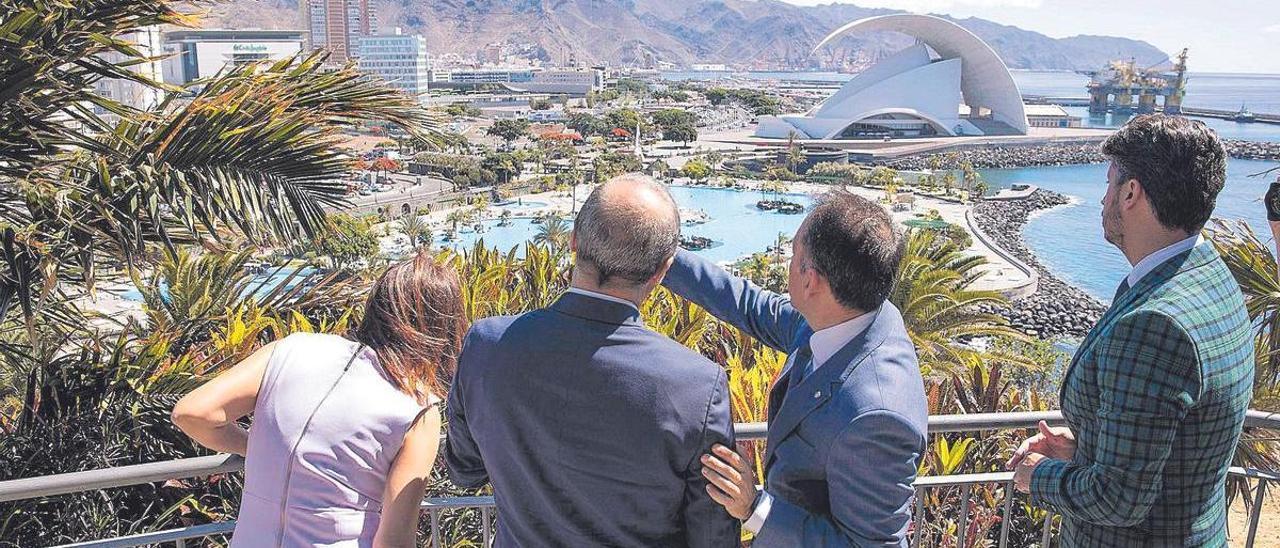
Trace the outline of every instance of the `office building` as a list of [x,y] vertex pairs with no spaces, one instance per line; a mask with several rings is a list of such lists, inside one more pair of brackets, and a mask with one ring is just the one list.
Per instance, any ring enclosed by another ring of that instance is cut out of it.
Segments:
[[248,30],[194,29],[172,31],[164,34],[165,51],[175,54],[164,61],[164,78],[167,83],[182,85],[200,79],[212,77],[228,66],[237,66],[252,62],[280,60],[300,53],[303,49],[303,32],[295,30]]
[[359,37],[374,35],[377,28],[376,14],[371,5],[371,0],[303,0],[302,5],[310,33],[310,49],[324,49],[330,52],[329,64],[340,65],[358,57]]
[[358,67],[362,72],[374,76],[411,95],[421,98],[427,93],[430,77],[426,44],[425,38],[419,35],[405,35],[397,28],[390,34],[361,37],[358,41]]

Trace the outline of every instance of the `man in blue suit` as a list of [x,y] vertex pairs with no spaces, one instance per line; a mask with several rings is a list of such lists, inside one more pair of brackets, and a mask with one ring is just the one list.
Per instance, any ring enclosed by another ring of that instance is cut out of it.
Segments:
[[457,485],[473,488],[492,483],[498,511],[497,547],[676,546],[738,546],[740,525],[708,493],[699,458],[714,445],[734,442],[724,369],[675,341],[645,328],[638,307],[656,287],[671,264],[679,239],[679,212],[667,189],[645,177],[625,176],[598,187],[587,200],[575,222],[571,245],[577,255],[570,290],[550,307],[515,317],[496,317],[476,321],[467,336],[448,400],[448,434],[445,454],[450,476]]
[[769,396],[764,490],[756,491],[753,469],[744,457],[721,444],[703,459],[711,495],[756,534],[755,547],[876,546],[906,546],[914,478],[925,447],[927,407],[916,355],[899,311],[887,301],[902,254],[902,243],[887,212],[877,204],[843,191],[829,193],[797,230],[789,270],[789,297],[764,290],[689,252],[679,252],[663,284],[771,347],[791,354]]

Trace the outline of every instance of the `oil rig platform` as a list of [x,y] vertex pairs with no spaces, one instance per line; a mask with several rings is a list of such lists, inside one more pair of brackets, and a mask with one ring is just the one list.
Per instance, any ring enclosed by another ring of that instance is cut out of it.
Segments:
[[1133,59],[1112,61],[1105,69],[1083,73],[1091,78],[1087,86],[1090,95],[1089,108],[1091,113],[1115,112],[1120,113],[1148,113],[1160,111],[1170,114],[1182,114],[1182,103],[1185,96],[1187,50],[1183,48],[1171,70],[1153,67],[1139,68]]

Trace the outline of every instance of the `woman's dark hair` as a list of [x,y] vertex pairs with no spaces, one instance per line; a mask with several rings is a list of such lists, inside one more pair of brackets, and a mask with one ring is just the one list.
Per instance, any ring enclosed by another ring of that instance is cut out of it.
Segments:
[[456,271],[448,265],[440,263],[424,250],[413,258],[392,265],[375,283],[367,299],[363,319],[352,335],[355,339],[374,350],[382,366],[398,389],[425,403],[430,395],[443,397],[453,377],[467,324],[463,309],[460,285]]

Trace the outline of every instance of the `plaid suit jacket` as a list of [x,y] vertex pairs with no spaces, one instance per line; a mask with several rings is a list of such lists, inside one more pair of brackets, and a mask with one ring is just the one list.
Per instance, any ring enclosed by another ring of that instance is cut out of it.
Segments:
[[1203,243],[1162,263],[1116,300],[1080,345],[1065,376],[1061,393],[1062,412],[1077,439],[1073,461],[1045,460],[1034,470],[1031,485],[1032,503],[1051,507],[1062,515],[1062,547],[1226,546],[1225,479],[1251,397],[1254,371],[1252,335],[1243,297],[1227,267],[1211,244]]

